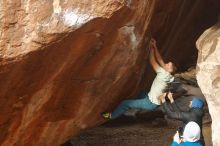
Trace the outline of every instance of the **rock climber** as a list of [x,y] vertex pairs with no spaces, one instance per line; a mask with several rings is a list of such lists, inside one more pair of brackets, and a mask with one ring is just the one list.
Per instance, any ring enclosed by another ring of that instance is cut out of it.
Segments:
[[151,111],[155,109],[160,105],[160,101],[159,96],[162,95],[163,91],[166,87],[168,83],[172,82],[174,79],[173,74],[176,70],[176,69],[175,65],[171,62],[165,63],[164,62],[159,52],[156,43],[155,39],[151,39],[149,48],[150,50],[150,57],[149,55],[150,63],[157,74],[153,82],[151,87],[150,92],[145,91],[140,94],[139,95],[136,99],[126,100],[122,101],[119,105],[112,113],[110,112],[103,112],[102,115],[105,119],[114,119],[118,117],[123,114],[123,113],[129,109],[134,109],[132,108],[138,109],[142,109],[149,110]]

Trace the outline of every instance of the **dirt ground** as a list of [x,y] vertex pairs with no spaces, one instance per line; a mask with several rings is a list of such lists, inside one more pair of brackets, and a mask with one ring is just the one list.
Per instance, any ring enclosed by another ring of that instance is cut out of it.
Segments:
[[[91,129],[76,137],[62,146],[171,146],[172,138],[177,128],[179,127],[180,123],[176,121],[165,120],[163,116],[160,112],[155,112],[153,113],[145,113],[138,117],[129,117],[123,116],[118,119],[110,121],[98,127]],[[211,132],[210,127],[210,123],[204,125],[203,131],[205,138],[206,142],[206,146],[211,146],[210,133]],[[150,119],[149,120],[149,116],[154,118]]]
[[[158,118],[154,121],[145,121],[140,119],[121,117],[122,118],[112,121],[93,129],[91,129],[80,135],[71,140],[72,145],[69,144],[69,146],[124,146],[166,146],[170,145],[172,138],[172,137],[175,132],[175,128],[173,127],[168,126],[164,120],[160,118]],[[64,145],[68,146],[68,144]]]

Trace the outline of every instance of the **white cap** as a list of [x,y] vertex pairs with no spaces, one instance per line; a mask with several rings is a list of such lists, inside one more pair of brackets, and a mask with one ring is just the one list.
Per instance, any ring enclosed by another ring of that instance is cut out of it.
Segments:
[[194,142],[198,141],[199,139],[200,141],[200,130],[201,132],[199,125],[197,123],[190,121],[192,122],[190,122],[185,126],[183,134],[183,141]]

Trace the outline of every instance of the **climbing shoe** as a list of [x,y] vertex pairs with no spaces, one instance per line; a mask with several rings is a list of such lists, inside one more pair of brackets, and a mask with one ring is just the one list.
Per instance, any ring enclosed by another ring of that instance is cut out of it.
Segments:
[[104,112],[100,114],[102,115],[102,117],[106,119],[111,119],[111,113],[109,112]]

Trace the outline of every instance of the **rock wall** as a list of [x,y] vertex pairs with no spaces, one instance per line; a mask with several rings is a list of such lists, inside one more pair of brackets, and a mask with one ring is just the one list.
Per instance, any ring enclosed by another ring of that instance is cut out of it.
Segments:
[[[184,54],[190,52],[195,55],[195,48],[191,45],[200,32],[206,25],[202,23],[207,21],[203,16],[213,16],[211,11],[206,10],[207,0],[184,1],[180,0],[101,0],[85,0],[81,1],[75,0],[70,1],[64,0],[16,0],[10,1],[2,0],[0,3],[0,132],[0,145],[5,146],[57,146],[84,129],[91,127],[104,122],[99,113],[105,110],[111,110],[123,99],[133,95],[140,89],[141,81],[144,81],[145,76],[151,74],[151,69],[146,68],[148,51],[145,49],[152,34],[157,38],[163,56],[170,57],[178,63],[190,64],[190,55],[184,56]],[[214,17],[206,17],[210,20]]]
[[217,23],[217,24],[206,30],[197,41],[197,47],[199,51],[198,61],[197,66],[197,77],[198,83],[201,88],[202,91],[206,98],[209,107],[209,111],[211,115],[212,119],[212,138],[213,144],[214,146],[218,146],[220,145],[220,141],[219,137],[220,133],[220,127],[219,123],[220,119],[220,70],[220,23]]

